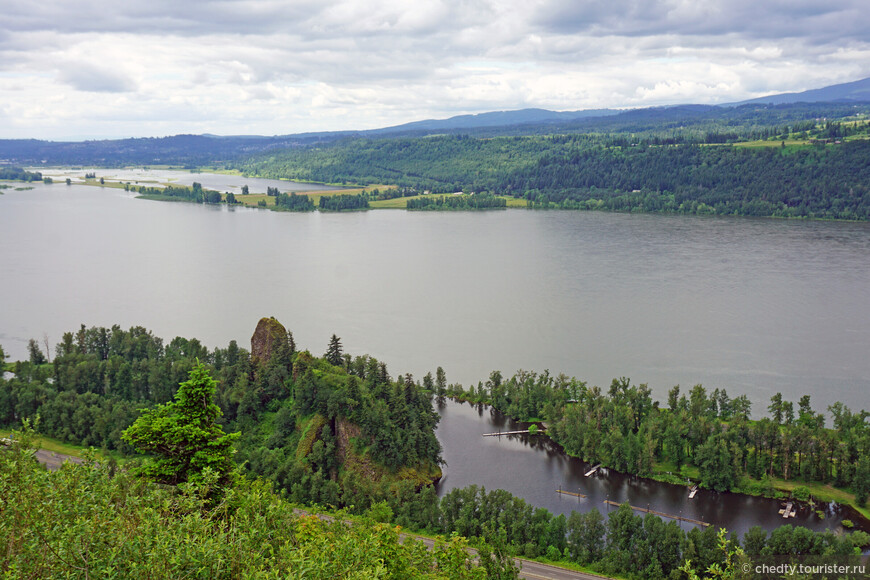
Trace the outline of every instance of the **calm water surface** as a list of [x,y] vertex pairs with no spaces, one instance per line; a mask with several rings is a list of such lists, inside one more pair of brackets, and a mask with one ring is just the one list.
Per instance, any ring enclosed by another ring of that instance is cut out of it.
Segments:
[[[346,214],[296,214],[137,200],[123,191],[54,183],[0,196],[0,254],[3,264],[0,288],[0,344],[15,358],[26,356],[26,340],[47,334],[52,343],[79,325],[144,325],[163,337],[196,336],[209,346],[225,346],[231,338],[246,344],[259,317],[275,316],[294,332],[298,343],[319,354],[334,331],[352,354],[368,353],[387,362],[393,373],[423,374],[441,365],[452,382],[478,382],[496,368],[507,374],[520,369],[563,372],[606,388],[615,376],[648,383],[660,399],[676,383],[686,390],[696,383],[751,397],[757,418],[777,390],[793,401],[808,393],[819,411],[838,399],[854,409],[870,407],[870,224],[734,219],[568,212],[501,211],[480,213],[441,213],[382,211]],[[206,182],[204,175],[180,174]]]
[[[617,508],[604,502],[613,501],[726,528],[741,535],[755,524],[771,530],[785,523],[807,527],[818,531],[840,529],[839,522],[845,518],[857,523],[856,528],[870,531],[870,525],[854,510],[833,504],[799,505],[796,517],[785,520],[777,513],[783,507],[781,501],[735,494],[700,490],[690,501],[687,487],[660,483],[604,469],[589,477],[584,476],[593,466],[564,454],[561,448],[542,435],[516,435],[497,437],[482,437],[483,433],[526,429],[528,424],[513,421],[486,406],[465,404],[448,401],[438,408],[442,419],[437,431],[447,465],[437,491],[442,495],[450,490],[474,484],[488,489],[505,489],[536,506],[545,507],[553,513],[569,515],[571,511],[585,512],[597,508],[603,515]],[[557,493],[558,489],[586,495],[582,498]],[[698,525],[676,519],[685,530]]]
[[[138,200],[121,190],[39,183],[30,192],[7,189],[0,199],[0,343],[13,359],[26,357],[26,340],[47,335],[51,344],[80,325],[143,325],[168,341],[175,336],[197,337],[210,347],[223,346],[233,339],[246,346],[259,317],[273,315],[294,332],[297,343],[320,355],[335,332],[352,355],[368,353],[388,363],[392,375],[409,372],[418,377],[442,365],[451,383],[484,381],[494,368],[510,374],[519,368],[572,375],[605,388],[618,375],[649,385],[660,400],[675,383],[687,390],[697,383],[751,397],[754,418],[763,416],[771,395],[778,391],[792,401],[807,393],[818,411],[839,400],[854,409],[870,409],[870,224],[710,218],[570,212],[501,211],[474,213],[379,211],[345,214],[297,214]],[[301,186],[234,177],[181,173],[168,176],[229,192],[247,182],[254,193],[277,183],[282,191],[303,191]],[[493,466],[466,478],[492,488]],[[546,450],[535,453],[549,465],[564,465],[566,460]],[[499,486],[508,487],[527,475],[510,469]],[[445,485],[462,479],[451,458]],[[118,174],[118,178],[144,181],[154,174]]]

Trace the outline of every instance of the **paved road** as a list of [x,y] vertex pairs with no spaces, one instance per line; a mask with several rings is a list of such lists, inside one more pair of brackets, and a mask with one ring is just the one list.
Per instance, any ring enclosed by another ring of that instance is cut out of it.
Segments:
[[80,464],[84,462],[81,458],[53,452],[44,449],[40,449],[35,452],[35,456],[38,461],[46,466],[50,470],[57,470],[65,461],[69,461]]
[[520,577],[533,580],[547,579],[548,580],[601,580],[607,577],[565,569],[537,562],[517,558],[515,560],[521,568]]

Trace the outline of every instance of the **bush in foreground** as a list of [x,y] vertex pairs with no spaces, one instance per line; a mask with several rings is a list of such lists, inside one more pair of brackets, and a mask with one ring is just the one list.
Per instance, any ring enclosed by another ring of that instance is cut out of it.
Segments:
[[401,538],[397,527],[374,523],[362,525],[298,514],[263,482],[238,479],[217,506],[209,507],[188,483],[176,487],[152,484],[123,471],[111,476],[108,468],[89,461],[81,465],[67,463],[55,473],[45,470],[34,459],[27,431],[15,434],[15,444],[0,453],[0,527],[4,532],[4,548],[0,553],[0,569],[5,577],[54,578],[239,578],[484,578],[486,572],[470,563],[462,537],[428,551],[420,542]]

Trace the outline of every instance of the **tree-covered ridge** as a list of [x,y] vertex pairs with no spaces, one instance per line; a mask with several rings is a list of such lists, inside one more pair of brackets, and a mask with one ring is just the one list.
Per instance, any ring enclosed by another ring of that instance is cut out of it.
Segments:
[[[870,217],[870,194],[868,190],[870,143],[865,138],[839,143],[855,131],[866,137],[868,126],[865,122],[831,124],[807,132],[817,124],[808,122],[806,127],[772,128],[772,134],[783,139],[780,147],[742,147],[703,144],[729,141],[729,136],[707,134],[700,144],[685,139],[641,138],[631,134],[473,138],[465,136],[443,136],[420,139],[357,139],[315,148],[301,148],[270,152],[233,165],[246,173],[271,178],[289,178],[334,183],[389,183],[421,193],[486,192],[525,199],[533,207],[735,215],[861,219]],[[785,146],[785,139],[808,138],[810,133],[820,137],[818,146]]]
[[685,396],[678,386],[670,390],[666,407],[653,399],[647,385],[632,385],[627,378],[614,380],[606,392],[573,378],[521,371],[505,381],[500,372],[493,372],[487,382],[467,391],[444,392],[489,403],[507,415],[524,419],[534,417],[547,420],[549,436],[573,456],[627,473],[649,476],[660,470],[656,467],[663,464],[678,472],[684,467],[697,467],[701,485],[717,490],[739,490],[759,494],[773,494],[770,478],[830,484],[853,491],[857,505],[864,506],[870,493],[870,412],[855,412],[838,402],[828,408],[834,428],[825,428],[826,415],[812,409],[809,395],[800,398],[797,409],[777,393],[768,408],[771,416],[751,421],[751,406],[745,394],[732,399],[723,388],[710,393],[698,384]]
[[536,167],[515,173],[494,187],[521,193],[530,202],[553,202],[564,207],[599,208],[623,211],[652,211],[738,215],[863,219],[870,217],[870,165],[866,161],[870,156],[870,141],[855,141],[836,146],[797,148],[746,148],[689,146],[609,148],[554,152],[541,158]]
[[[435,129],[436,134],[469,135],[479,138],[566,134],[624,135],[661,143],[716,143],[767,138],[814,128],[842,118],[865,118],[870,109],[867,103],[815,102],[771,105],[752,103],[736,106],[679,105],[620,111],[600,111],[600,115],[587,115],[571,120],[555,118],[539,122],[511,122],[493,126],[471,126],[461,122]],[[32,139],[0,140],[0,158],[19,164],[90,165],[117,167],[134,164],[175,164],[190,168],[198,166],[231,163],[258,153],[291,148],[319,147],[350,138],[388,139],[409,138],[421,139],[431,137],[433,129],[411,125],[364,131],[321,132],[268,137],[192,135],[79,142],[51,142]]]
[[343,478],[413,480],[417,486],[439,477],[440,446],[433,431],[438,420],[428,393],[408,375],[392,380],[385,365],[370,357],[339,356],[337,367],[304,351],[298,353],[291,334],[282,329],[268,357],[253,358],[233,341],[225,348],[207,349],[197,340],[177,337],[168,344],[140,326],[129,329],[82,326],[78,331],[65,333],[50,364],[36,342],[32,341],[31,360],[14,363],[15,378],[0,383],[0,425],[14,427],[24,419],[39,417],[42,433],[73,443],[132,453],[133,447],[121,436],[143,409],[169,402],[201,361],[215,378],[215,400],[220,409],[222,425],[227,432],[241,431],[243,435],[237,446],[239,461],[246,461],[250,472],[272,477],[283,491],[295,493],[297,500],[339,504]]
[[420,192],[453,193],[467,188],[471,191],[481,191],[489,188],[471,186],[494,178],[509,169],[533,162],[547,150],[547,138],[527,138],[474,139],[466,136],[445,137],[445,136],[422,139],[354,139],[323,147],[276,151],[233,165],[246,173],[266,177],[293,175],[298,180],[332,183],[349,183],[370,184],[387,183],[403,187],[414,187]]

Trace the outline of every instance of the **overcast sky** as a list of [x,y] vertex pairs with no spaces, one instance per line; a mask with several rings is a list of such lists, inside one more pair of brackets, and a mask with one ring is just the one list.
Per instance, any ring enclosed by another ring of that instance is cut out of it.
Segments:
[[870,76],[870,22],[866,0],[183,0],[3,0],[0,18],[0,138],[82,139],[203,133],[276,135],[309,131],[376,128],[422,119],[530,107],[564,110],[637,107],[679,103],[720,103],[847,82]]

